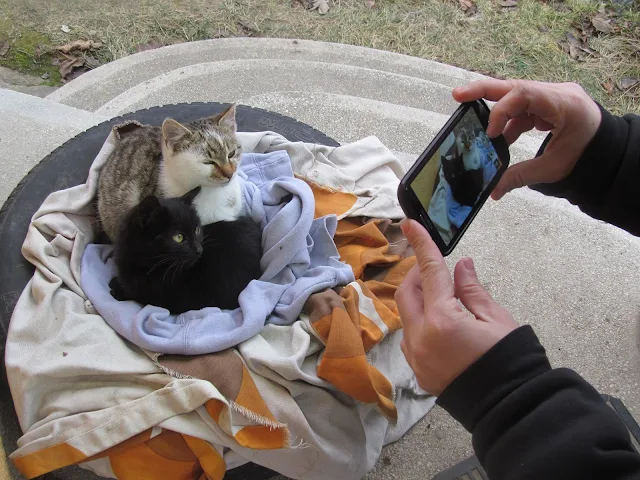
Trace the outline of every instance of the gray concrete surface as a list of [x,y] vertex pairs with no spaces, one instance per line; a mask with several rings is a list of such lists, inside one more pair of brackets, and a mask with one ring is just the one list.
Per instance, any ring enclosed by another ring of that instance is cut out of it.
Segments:
[[0,124],[0,191],[0,204],[4,202],[12,190],[30,169],[52,150],[82,131],[106,119],[102,116],[94,113],[80,110],[26,94],[0,88],[0,116],[3,120]]
[[[458,68],[431,61],[360,47],[302,40],[233,38],[179,44],[138,53],[88,72],[51,95],[50,100],[93,111],[103,106],[111,99],[130,89],[169,72],[178,71],[182,68],[202,64],[235,61],[240,64],[254,60],[281,61],[306,61],[323,63],[330,67],[340,65],[358,67],[384,73],[393,73],[449,86],[456,86],[482,76]],[[251,85],[239,75],[234,75],[233,71],[227,69],[229,77],[249,89]],[[306,82],[313,80],[310,74],[301,73],[297,84],[302,88]],[[211,92],[224,93],[216,84],[209,84]],[[268,83],[258,79],[264,89],[268,89]],[[398,88],[389,88],[388,92],[392,93]],[[177,88],[173,93],[179,95]]]
[[[406,166],[424,148],[455,106],[450,98],[450,88],[481,76],[436,63],[395,54],[354,47],[302,41],[261,39],[225,39],[172,46],[137,54],[99,68],[77,79],[50,95],[47,99],[110,116],[140,108],[182,101],[237,101],[289,115],[311,124],[344,143],[375,133],[391,148],[401,153]],[[497,202],[488,202],[448,262],[450,266],[463,255],[473,256],[480,276],[496,299],[512,312],[517,321],[534,325],[554,365],[573,368],[594,384],[601,392],[619,396],[636,417],[640,416],[638,326],[640,307],[640,240],[587,217],[564,201],[548,198],[529,190],[520,190]],[[470,436],[440,409],[435,408],[400,441],[385,448],[375,469],[365,479],[370,480],[405,479],[427,479],[471,453]],[[0,157],[14,179],[23,175],[22,163],[31,163],[29,143],[15,141],[8,148],[0,142]],[[11,130],[0,130],[0,140],[9,132],[13,137],[32,138],[37,146],[43,136],[35,118],[20,119],[17,108],[14,113],[19,119]],[[533,156],[543,136],[527,135],[511,149],[515,162]],[[87,123],[97,118],[74,109],[72,116],[88,115]],[[65,127],[65,134],[78,127]]]

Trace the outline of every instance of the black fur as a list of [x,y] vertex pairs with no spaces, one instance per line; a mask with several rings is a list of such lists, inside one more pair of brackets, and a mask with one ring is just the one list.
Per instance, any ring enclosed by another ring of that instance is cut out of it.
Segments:
[[483,169],[465,170],[462,155],[457,153],[454,148],[454,155],[449,158],[441,157],[441,163],[444,176],[451,188],[452,195],[457,202],[462,205],[471,206],[475,205],[477,199],[483,188]]
[[[175,314],[212,306],[228,309],[238,308],[238,296],[251,280],[260,277],[261,241],[261,231],[259,226],[249,218],[242,217],[234,221],[218,222],[201,227],[198,215],[191,203],[199,191],[200,186],[182,197],[167,199],[149,196],[127,214],[115,246],[115,259],[118,275],[110,283],[112,296],[119,300],[134,300],[140,303],[154,305],[166,308]],[[180,244],[172,238],[178,234],[183,234],[183,240]]]

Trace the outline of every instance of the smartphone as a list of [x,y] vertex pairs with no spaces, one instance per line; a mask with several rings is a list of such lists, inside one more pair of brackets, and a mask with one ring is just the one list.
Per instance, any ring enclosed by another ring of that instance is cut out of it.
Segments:
[[398,190],[399,203],[407,217],[416,220],[426,228],[444,256],[451,253],[508,167],[510,159],[507,143],[503,136],[489,138],[486,133],[490,109],[483,100],[461,104],[432,142],[419,157],[401,181]]

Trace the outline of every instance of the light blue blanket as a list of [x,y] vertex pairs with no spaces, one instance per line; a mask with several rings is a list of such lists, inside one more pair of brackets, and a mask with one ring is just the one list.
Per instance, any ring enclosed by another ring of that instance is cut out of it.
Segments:
[[282,150],[268,154],[243,154],[238,174],[241,181],[248,214],[263,228],[262,276],[249,284],[239,297],[240,308],[232,311],[223,310],[213,307],[172,316],[166,309],[149,305],[144,306],[132,301],[117,302],[110,294],[108,284],[115,274],[111,246],[90,244],[86,249],[81,264],[81,286],[95,308],[111,327],[124,337],[140,347],[154,352],[191,355],[221,351],[239,344],[260,332],[266,322],[281,325],[291,324],[297,319],[305,302],[312,293],[355,281],[351,267],[341,262],[333,238],[337,225],[337,217],[330,215],[314,220],[314,198],[310,187],[304,182],[294,177],[288,154]]

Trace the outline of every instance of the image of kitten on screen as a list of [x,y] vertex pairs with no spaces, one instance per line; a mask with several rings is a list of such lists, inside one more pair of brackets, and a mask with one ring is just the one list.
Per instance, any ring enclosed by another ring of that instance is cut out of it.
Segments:
[[430,168],[423,168],[410,186],[424,207],[430,219],[437,229],[444,242],[448,244],[467,219],[479,197],[495,176],[501,164],[496,151],[473,110],[469,110],[444,141],[429,163]]

